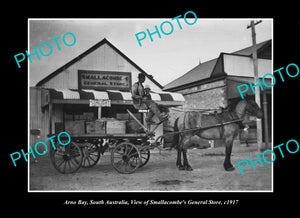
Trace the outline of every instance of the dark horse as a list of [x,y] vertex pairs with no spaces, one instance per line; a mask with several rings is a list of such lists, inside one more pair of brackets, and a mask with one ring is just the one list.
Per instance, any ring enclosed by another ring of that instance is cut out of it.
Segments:
[[[184,113],[175,120],[174,131],[181,131],[195,128],[200,127],[204,127],[204,129],[200,130],[189,132],[185,132],[174,136],[173,145],[177,150],[177,159],[176,166],[181,170],[192,170],[192,167],[189,165],[187,157],[187,150],[192,136],[196,135],[202,138],[210,140],[215,139],[225,139],[225,156],[224,167],[226,171],[230,171],[234,170],[234,168],[230,161],[232,148],[234,138],[237,136],[241,123],[236,122],[215,127],[205,129],[206,127],[217,125],[226,122],[238,119],[243,119],[242,123],[248,119],[250,115],[255,116],[258,118],[262,118],[263,114],[262,111],[256,103],[253,98],[247,97],[244,99],[239,101],[235,104],[231,104],[225,109],[223,109],[221,113],[207,114],[206,115],[201,112],[197,111],[190,111]],[[183,153],[183,166],[181,163],[181,153]]]

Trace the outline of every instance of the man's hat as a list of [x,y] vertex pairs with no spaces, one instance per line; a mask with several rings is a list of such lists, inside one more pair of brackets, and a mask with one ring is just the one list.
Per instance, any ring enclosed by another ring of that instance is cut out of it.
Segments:
[[139,73],[138,76],[138,78],[145,78],[145,75],[143,73]]

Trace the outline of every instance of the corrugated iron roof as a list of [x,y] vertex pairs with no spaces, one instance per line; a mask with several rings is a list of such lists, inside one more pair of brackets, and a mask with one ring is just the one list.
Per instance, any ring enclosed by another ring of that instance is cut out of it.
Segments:
[[108,45],[121,56],[131,64],[142,73],[150,80],[160,88],[163,88],[163,86],[154,79],[153,76],[148,74],[130,59],[112,44],[105,38],[87,50],[58,69],[41,80],[36,84],[36,87],[42,86],[43,84],[63,71],[70,66],[84,57],[95,50],[96,49],[104,44],[106,44]]
[[184,85],[208,78],[211,76],[211,73],[218,59],[219,58],[216,58],[198,65],[188,72],[182,76],[176,79],[170,83],[165,86],[163,90],[167,90],[170,89]]
[[[163,90],[172,90],[178,88],[182,86],[185,86],[192,83],[198,82],[202,80],[211,78],[212,73],[217,62],[220,57],[219,55],[219,57],[208,61],[198,65],[186,73],[182,76],[176,79],[164,86]],[[242,49],[232,53],[233,54],[248,56],[252,56],[252,46],[249,46],[249,47]],[[258,53],[263,50],[266,46],[271,45],[271,40],[266,40],[266,41],[256,44]]]
[[[239,50],[235,52],[232,53],[235,54],[236,54],[248,56],[252,56],[252,46],[249,46],[249,47]],[[256,45],[256,46],[258,53],[263,49],[264,49],[265,46],[271,45],[271,40],[268,40],[264,41]]]

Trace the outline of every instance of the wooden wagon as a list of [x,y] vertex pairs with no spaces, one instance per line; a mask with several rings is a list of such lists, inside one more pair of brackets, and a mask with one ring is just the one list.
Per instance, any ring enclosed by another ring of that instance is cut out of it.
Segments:
[[150,131],[142,124],[139,121],[129,110],[128,112],[144,130],[144,133],[118,134],[111,134],[93,135],[87,134],[71,135],[71,141],[66,147],[64,141],[69,140],[66,136],[60,138],[61,144],[57,141],[55,143],[56,150],[52,147],[50,151],[50,155],[51,161],[56,170],[57,170],[61,173],[75,173],[80,167],[85,168],[89,168],[97,164],[102,154],[107,151],[111,151],[111,164],[118,172],[127,174],[132,173],[138,168],[144,166],[149,161],[150,155],[150,149],[162,145],[157,139],[154,143],[150,141],[154,136],[154,130]]

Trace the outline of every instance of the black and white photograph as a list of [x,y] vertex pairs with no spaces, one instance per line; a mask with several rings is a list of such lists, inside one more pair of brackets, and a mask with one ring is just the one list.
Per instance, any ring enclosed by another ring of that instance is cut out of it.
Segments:
[[273,150],[273,87],[276,81],[273,73],[273,19],[265,18],[203,19],[198,17],[194,11],[183,11],[182,15],[173,18],[133,19],[28,19],[28,52],[15,55],[16,64],[22,68],[25,61],[28,61],[28,145],[30,145],[27,164],[19,153],[12,155],[13,165],[28,164],[28,192],[233,192],[273,192],[273,164],[275,160]]
[[299,206],[299,157],[300,153],[299,136],[299,84],[300,79],[299,46],[300,22],[294,6],[285,2],[280,3],[280,7],[260,2],[247,2],[237,5],[226,2],[215,2],[210,6],[200,2],[194,2],[189,6],[184,2],[163,5],[152,2],[135,3],[115,2],[111,5],[100,2],[67,3],[67,8],[62,3],[36,7],[29,6],[23,13],[15,11],[3,20],[4,69],[2,74],[2,127],[3,155],[6,159],[6,170],[3,176],[4,184],[4,207],[10,216],[28,213],[32,216],[43,214],[58,216],[78,214],[113,216],[117,213],[127,216],[161,215],[160,209],[167,209],[169,217],[172,213],[193,216],[214,216],[214,212],[228,217],[237,212],[240,216],[292,212]]

